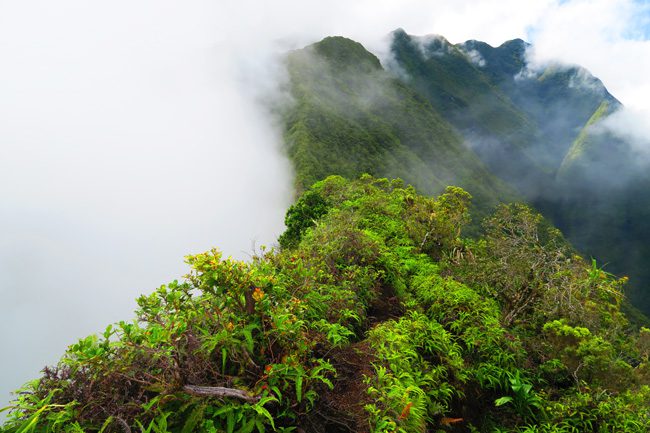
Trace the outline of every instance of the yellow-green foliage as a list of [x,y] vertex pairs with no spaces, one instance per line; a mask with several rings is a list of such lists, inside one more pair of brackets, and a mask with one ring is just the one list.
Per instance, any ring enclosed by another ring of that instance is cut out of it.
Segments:
[[560,177],[571,168],[569,167],[578,160],[584,153],[588,144],[590,128],[600,120],[607,114],[609,113],[609,104],[607,101],[603,101],[597,108],[567,152],[563,161],[562,162],[558,171]]
[[[632,334],[619,310],[621,282],[572,254],[558,233],[525,206],[502,207],[488,221],[484,238],[470,242],[462,238],[462,226],[468,221],[469,193],[451,186],[438,198],[423,197],[399,180],[377,179],[367,175],[351,182],[335,175],[315,184],[289,211],[282,249],[265,251],[247,263],[225,258],[216,250],[187,257],[190,274],[138,299],[137,320],[110,325],[102,335],[87,337],[70,346],[57,366],[47,368],[41,378],[25,385],[0,431],[4,433],[141,431],[154,433],[304,431],[329,432],[518,431],[648,431],[648,331]],[[227,388],[231,396],[211,397],[197,392],[194,386]],[[520,303],[517,292],[531,298]],[[551,309],[554,301],[562,302],[562,308]]]

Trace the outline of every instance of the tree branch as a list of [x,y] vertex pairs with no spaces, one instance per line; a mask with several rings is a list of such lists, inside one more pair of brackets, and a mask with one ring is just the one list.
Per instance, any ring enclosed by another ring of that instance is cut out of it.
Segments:
[[254,403],[260,400],[260,396],[251,396],[245,391],[237,389],[221,387],[198,386],[192,385],[184,385],[183,390],[187,393],[193,395],[205,397],[228,397],[243,400],[247,402]]

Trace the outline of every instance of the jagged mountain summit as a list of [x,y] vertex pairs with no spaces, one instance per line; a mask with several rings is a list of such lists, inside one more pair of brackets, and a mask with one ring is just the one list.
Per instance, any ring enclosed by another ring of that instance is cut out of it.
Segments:
[[496,203],[524,199],[538,208],[564,231],[580,251],[608,263],[608,271],[632,276],[629,294],[635,305],[650,312],[650,296],[645,295],[650,275],[644,264],[650,257],[650,220],[645,218],[650,201],[645,185],[650,185],[644,167],[639,167],[629,142],[599,128],[603,120],[622,108],[622,104],[608,92],[604,84],[585,69],[575,65],[552,64],[531,68],[525,55],[530,46],[519,38],[495,47],[473,40],[454,45],[441,36],[411,36],[400,28],[390,34],[390,57],[381,61],[357,42],[341,37],[332,37],[287,55],[287,66],[295,104],[284,112],[285,141],[296,170],[298,187],[303,188],[331,173],[354,177],[365,172],[386,177],[400,177],[427,193],[438,193],[448,184],[460,185],[474,195],[476,226]]

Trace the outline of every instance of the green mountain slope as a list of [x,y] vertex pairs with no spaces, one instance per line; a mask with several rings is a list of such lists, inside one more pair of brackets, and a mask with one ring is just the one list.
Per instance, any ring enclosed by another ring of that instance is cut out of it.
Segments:
[[605,129],[602,125],[612,109],[605,102],[596,111],[567,154],[558,175],[559,192],[554,204],[555,222],[571,235],[572,240],[584,250],[608,263],[608,270],[631,277],[628,295],[634,304],[645,311],[650,311],[650,298],[647,293],[650,282],[650,269],[647,265],[650,254],[650,178],[644,161],[626,140]]
[[540,132],[538,140],[527,143],[534,159],[556,171],[568,149],[594,113],[602,103],[607,103],[612,112],[620,107],[620,103],[610,94],[602,83],[583,68],[569,65],[551,64],[539,70],[532,70],[528,68],[526,60],[526,50],[531,46],[518,38],[496,47],[477,41],[468,41],[457,46],[473,58],[481,59],[479,69],[511,100],[513,104],[533,122]]
[[351,178],[365,173],[402,178],[429,193],[439,192],[452,183],[461,185],[474,195],[481,214],[501,201],[516,198],[514,191],[492,175],[474,153],[462,145],[461,139],[450,124],[435,110],[427,100],[386,72],[377,58],[356,42],[340,37],[331,37],[304,49],[289,53],[287,60],[291,92],[295,103],[284,113],[285,137],[289,155],[295,166],[297,187],[302,188],[330,174],[340,174]]
[[[530,145],[538,140],[539,132],[536,125],[501,91],[465,52],[438,36],[416,38],[398,29],[392,35],[391,53],[394,58],[390,64],[396,66],[403,80],[425,97],[462,135],[467,143],[496,174],[513,184],[521,182],[521,189],[526,190],[543,176],[544,168],[528,155]],[[504,160],[513,162],[504,165]]]
[[608,116],[622,109],[622,104],[608,92],[602,82],[580,67],[554,64],[534,73],[525,67],[525,44],[518,39],[493,48],[486,44],[470,41],[460,45],[467,52],[475,49],[484,60],[481,69],[541,131],[541,140],[531,146],[529,153],[534,159],[552,167],[556,177],[553,181],[540,183],[540,188],[523,189],[522,193],[559,226],[572,242],[582,251],[608,263],[608,270],[631,277],[628,294],[633,304],[647,312],[650,312],[650,270],[646,265],[650,256],[650,249],[647,245],[650,240],[650,179],[647,174],[647,168],[627,141],[601,126]]
[[595,137],[590,137],[590,129],[610,113],[611,109],[608,103],[604,101],[599,106],[586,123],[573,143],[567,152],[558,171],[558,177],[566,176],[566,173],[575,169],[574,165],[583,163],[587,165],[582,169],[589,169],[588,159],[597,150],[592,148],[599,145],[593,141]]
[[607,103],[614,111],[620,104],[606,90],[601,82],[579,67],[551,65],[540,71],[529,70],[526,65],[526,44],[521,40],[508,41],[496,48],[481,42],[473,41],[452,45],[440,36],[415,37],[398,30],[392,33],[391,53],[393,57],[389,63],[401,77],[427,99],[462,135],[469,146],[475,151],[494,173],[517,187],[528,199],[542,195],[554,195],[553,187],[554,177],[570,147],[600,104]]
[[392,33],[391,54],[384,69],[378,59],[357,43],[343,38],[330,38],[288,55],[289,87],[296,103],[284,113],[285,137],[290,158],[296,169],[299,189],[332,173],[352,177],[364,172],[402,178],[428,193],[437,193],[450,184],[459,184],[475,195],[479,221],[496,202],[524,198],[556,223],[579,250],[607,263],[610,271],[633,277],[628,291],[634,304],[650,312],[650,271],[645,264],[650,258],[650,227],[646,169],[638,166],[635,155],[626,141],[603,132],[599,122],[622,107],[599,80],[578,66],[552,64],[540,70],[527,68],[526,57],[527,44],[520,40],[509,41],[496,48],[476,40],[453,45],[440,36],[414,37],[399,29]]
[[226,432],[396,433],[497,431],[570,433],[577,432],[648,432],[650,330],[632,331],[620,309],[622,280],[617,280],[574,254],[557,230],[524,205],[502,206],[486,221],[485,235],[477,240],[461,239],[470,198],[461,188],[450,187],[438,198],[423,197],[400,181],[365,177],[351,182],[334,175],[312,186],[286,214],[291,247],[268,251],[246,263],[223,258],[217,250],[187,257],[191,274],[138,299],[137,320],[109,326],[102,336],[89,336],[70,346],[60,361],[23,389],[0,433],[93,432],[217,433]]

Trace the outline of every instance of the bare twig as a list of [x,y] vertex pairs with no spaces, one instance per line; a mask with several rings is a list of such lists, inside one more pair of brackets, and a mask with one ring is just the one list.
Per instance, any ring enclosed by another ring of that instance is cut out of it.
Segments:
[[419,249],[422,250],[429,236],[432,232],[433,231],[428,231],[425,235],[420,245]]

